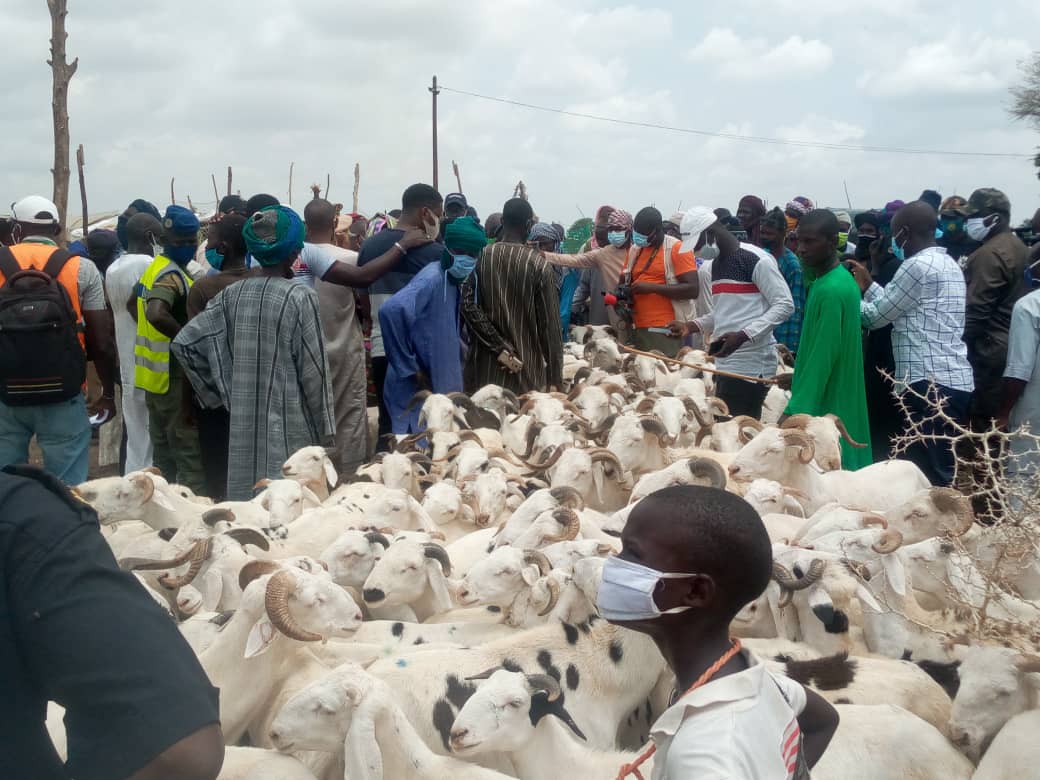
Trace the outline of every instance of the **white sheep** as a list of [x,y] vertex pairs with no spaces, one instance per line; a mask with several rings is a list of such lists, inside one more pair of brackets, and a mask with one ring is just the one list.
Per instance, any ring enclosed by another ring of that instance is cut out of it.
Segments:
[[419,621],[424,621],[434,615],[450,610],[454,605],[448,578],[452,572],[451,561],[445,549],[437,544],[409,539],[402,539],[391,544],[376,563],[363,584],[362,595],[367,606],[378,608],[407,605],[412,609]]
[[1032,775],[1040,764],[1040,753],[1037,735],[1040,731],[1040,709],[1018,714],[1006,723],[994,739],[979,764],[971,780],[1021,780]]
[[284,477],[295,480],[307,486],[323,500],[329,497],[329,492],[335,488],[339,479],[338,475],[327,450],[320,446],[308,446],[296,451],[285,462],[282,467],[282,473]]

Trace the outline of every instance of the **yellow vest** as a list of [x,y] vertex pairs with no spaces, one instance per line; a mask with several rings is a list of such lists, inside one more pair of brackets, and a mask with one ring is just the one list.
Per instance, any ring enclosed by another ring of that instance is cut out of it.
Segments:
[[137,331],[134,350],[135,370],[135,386],[148,392],[159,394],[167,394],[169,387],[169,367],[171,339],[159,331],[148,321],[145,313],[146,305],[145,297],[160,277],[168,273],[179,273],[184,280],[187,287],[191,288],[192,280],[177,264],[162,255],[158,255],[142,275],[137,290]]

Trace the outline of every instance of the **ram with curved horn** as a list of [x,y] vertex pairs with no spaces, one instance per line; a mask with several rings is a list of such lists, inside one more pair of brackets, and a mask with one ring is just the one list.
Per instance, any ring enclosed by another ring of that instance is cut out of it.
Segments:
[[772,569],[772,578],[780,585],[783,592],[780,606],[785,606],[790,600],[791,593],[809,588],[821,579],[826,567],[826,561],[816,558],[811,563],[808,571],[801,576],[797,576],[789,569],[781,563],[774,561]]
[[879,554],[889,554],[894,552],[902,545],[903,537],[899,530],[886,528],[882,532],[878,541],[872,545],[872,550]]
[[957,521],[956,527],[945,529],[950,536],[963,536],[973,527],[975,518],[971,500],[961,492],[951,488],[941,487],[934,487],[929,489],[929,494],[936,509],[943,513],[950,513],[954,515]]
[[450,559],[446,550],[442,546],[432,543],[424,543],[422,546],[425,557],[438,561],[445,576],[450,576],[452,572],[452,567]]
[[619,484],[627,484],[626,474],[621,462],[617,455],[607,448],[599,447],[588,450],[592,463],[610,463],[614,468],[614,479]]

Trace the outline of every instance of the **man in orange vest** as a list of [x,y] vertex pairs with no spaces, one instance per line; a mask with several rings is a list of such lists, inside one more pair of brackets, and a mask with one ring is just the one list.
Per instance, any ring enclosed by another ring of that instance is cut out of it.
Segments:
[[[114,394],[115,363],[112,318],[106,307],[102,278],[93,262],[84,257],[70,256],[55,243],[61,231],[57,207],[42,196],[29,196],[12,205],[12,246],[0,249],[0,300],[9,305],[0,309],[3,328],[0,361],[0,466],[28,462],[28,445],[34,434],[43,453],[45,469],[71,486],[87,480],[91,434],[88,414],[109,420],[115,415]],[[43,289],[54,284],[45,280],[48,276],[65,290],[73,319],[63,334],[60,325],[45,330],[31,327],[36,320],[51,323],[62,320],[61,302],[48,311]],[[102,397],[87,410],[84,397],[85,355],[93,360],[103,388]],[[71,340],[71,348],[41,353],[40,344],[66,345]]]

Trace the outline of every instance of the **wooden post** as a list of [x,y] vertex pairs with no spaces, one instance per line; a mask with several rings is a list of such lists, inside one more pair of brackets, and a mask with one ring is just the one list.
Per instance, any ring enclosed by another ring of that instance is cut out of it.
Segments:
[[195,211],[190,194],[187,195],[188,208],[194,213]]
[[291,162],[289,172],[288,199],[288,205],[291,206],[292,204],[293,172],[294,166],[294,162]]
[[[52,106],[54,157],[52,172],[53,178],[53,201],[59,211],[58,215],[65,234],[70,172],[70,147],[68,105],[68,94],[69,84],[78,67],[78,57],[68,64],[66,53],[67,34],[65,28],[67,12],[67,0],[47,0],[51,21],[50,58],[47,62],[52,71]],[[64,235],[58,240],[64,240]]]
[[432,85],[429,89],[432,95],[432,154],[433,176],[432,186],[436,189],[439,189],[438,165],[438,129],[437,106],[437,98],[440,92],[437,86],[437,78],[435,74],[432,78]]
[[220,197],[215,178],[215,174],[211,174],[211,178],[213,187],[214,194],[216,199],[216,204],[215,209],[219,207]]
[[89,216],[85,183],[85,176],[84,172],[85,160],[84,149],[81,143],[77,149],[76,160],[77,158],[77,168],[82,210],[82,235],[85,241],[88,230]]
[[463,189],[461,183],[460,173],[458,165],[456,161],[452,160],[452,166],[453,170],[456,180],[458,188],[457,192],[462,193]]
[[356,162],[354,172],[353,206],[353,213],[357,213],[358,211],[359,184],[360,180],[360,164]]
[[326,185],[325,188],[324,197],[327,201],[330,187],[331,176],[327,173]]
[[172,205],[176,205],[176,201],[174,189],[175,178],[171,178],[170,185],[170,200]]
[[232,166],[229,165],[227,169],[227,194],[229,197],[232,193]]

